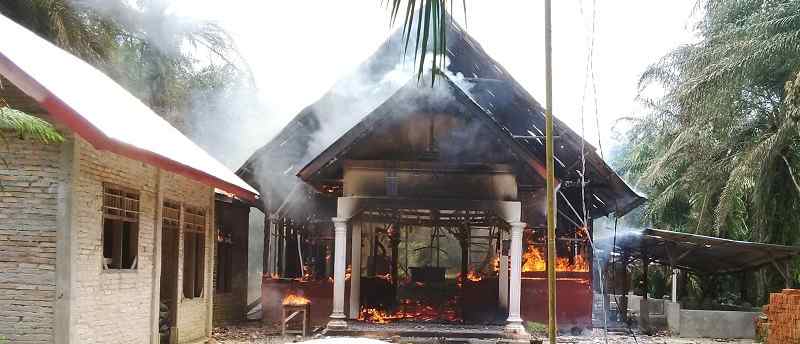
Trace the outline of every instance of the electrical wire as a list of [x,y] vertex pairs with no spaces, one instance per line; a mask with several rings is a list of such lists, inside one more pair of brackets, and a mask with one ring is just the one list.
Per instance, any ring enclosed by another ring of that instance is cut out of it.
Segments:
[[[586,70],[580,112],[580,123],[581,137],[585,138],[585,109],[587,89],[589,84],[588,80],[591,79],[594,98],[595,112],[597,108],[597,100],[596,85],[594,77],[593,64],[595,37],[597,22],[596,9],[597,5],[596,0],[592,0],[592,5],[591,30],[588,36],[589,46],[587,53]],[[582,138],[580,151],[581,157],[581,169],[580,173],[581,193],[581,200],[583,227],[593,252],[596,250],[591,235],[588,231],[588,215],[586,197],[586,141]],[[603,276],[603,270],[601,264],[597,261],[597,266],[598,276],[600,280],[600,292],[603,298],[602,306],[603,328],[603,335],[605,343],[608,344],[608,324],[606,304],[605,301],[606,297],[605,282]],[[579,7],[581,18],[584,18],[583,3],[581,0]]]

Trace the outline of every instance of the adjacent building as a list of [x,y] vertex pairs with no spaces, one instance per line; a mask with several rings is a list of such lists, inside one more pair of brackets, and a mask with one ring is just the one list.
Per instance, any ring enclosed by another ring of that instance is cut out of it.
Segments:
[[[216,288],[224,288],[223,299],[233,299],[240,282],[219,273],[232,274],[228,268],[214,269],[219,264],[242,264],[242,259],[229,252],[226,245],[240,239],[241,233],[218,231],[215,202],[219,192],[229,199],[256,202],[257,192],[98,70],[52,45],[0,15],[0,84],[0,96],[10,106],[35,115],[55,125],[65,137],[64,142],[47,144],[18,137],[13,131],[3,129],[0,151],[0,295],[0,342],[21,343],[186,343],[208,340],[211,332]],[[217,261],[217,249],[226,251],[223,261]],[[223,303],[244,304],[229,300]]]

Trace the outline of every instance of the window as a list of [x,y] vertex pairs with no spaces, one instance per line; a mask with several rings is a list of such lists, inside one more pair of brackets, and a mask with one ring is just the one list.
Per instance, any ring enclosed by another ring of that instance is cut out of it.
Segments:
[[103,269],[137,269],[139,215],[139,192],[111,184],[103,184],[103,231],[102,235],[103,251]]
[[185,298],[194,298],[202,296],[204,281],[204,266],[206,217],[203,209],[185,206],[183,212],[184,250],[183,293]]

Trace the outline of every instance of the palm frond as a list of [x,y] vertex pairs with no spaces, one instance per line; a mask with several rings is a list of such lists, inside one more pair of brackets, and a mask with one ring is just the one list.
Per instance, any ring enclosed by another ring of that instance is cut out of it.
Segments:
[[45,143],[58,143],[63,141],[63,136],[48,122],[38,117],[5,106],[0,108],[0,129],[7,129],[14,130],[19,137],[34,139]]
[[[452,16],[448,13],[448,6],[452,10],[454,0],[393,0],[383,3],[389,12],[390,23],[394,24],[402,14],[402,35],[405,42],[404,55],[408,55],[411,39],[414,38],[414,51],[412,56],[417,67],[417,77],[419,82],[430,71],[431,83],[434,83],[437,75],[445,66],[447,54],[447,35],[448,27],[447,22],[453,20]],[[462,2],[466,18],[466,1]],[[401,8],[405,8],[405,12],[401,13]]]

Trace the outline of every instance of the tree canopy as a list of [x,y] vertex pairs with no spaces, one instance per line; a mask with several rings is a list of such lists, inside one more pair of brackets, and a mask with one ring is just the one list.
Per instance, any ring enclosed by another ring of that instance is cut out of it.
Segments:
[[[192,94],[200,88],[208,87],[209,80],[223,82],[246,80],[245,84],[252,86],[252,78],[245,63],[236,50],[232,40],[225,31],[214,22],[186,18],[175,15],[169,8],[169,2],[157,0],[142,0],[134,2],[120,0],[106,1],[32,0],[28,1],[0,0],[0,13],[8,17],[62,48],[99,68],[179,129],[186,130],[185,118],[191,106],[199,106],[196,99],[192,102]],[[224,76],[210,76],[216,72],[224,73]]]
[[[650,200],[643,217],[656,227],[751,241],[796,245],[800,239],[800,186],[797,172],[800,167],[800,75],[800,2],[788,0],[705,0],[697,4],[704,15],[697,27],[699,42],[678,47],[648,68],[640,80],[641,100],[650,110],[641,117],[627,119],[633,126],[627,133],[616,165],[635,186],[646,192]],[[661,96],[646,98],[654,89]]]

